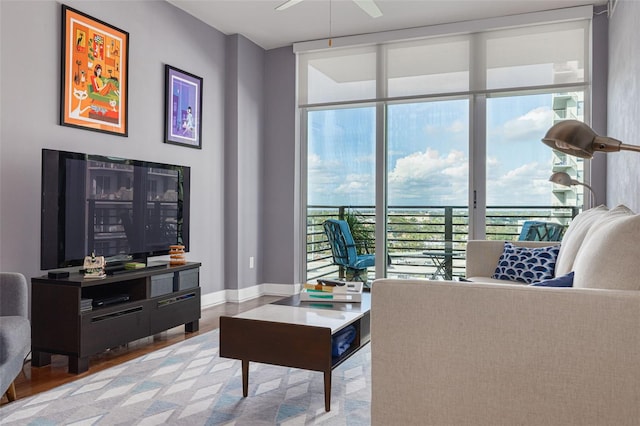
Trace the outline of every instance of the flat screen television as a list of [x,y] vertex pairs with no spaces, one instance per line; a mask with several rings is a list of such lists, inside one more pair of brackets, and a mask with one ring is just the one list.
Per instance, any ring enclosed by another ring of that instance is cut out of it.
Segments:
[[130,261],[145,261],[149,257],[169,254],[169,245],[184,245],[187,252],[189,248],[190,167],[70,152],[42,149],[41,235],[41,270],[83,265],[84,257],[93,253],[97,256],[105,256],[107,262]]

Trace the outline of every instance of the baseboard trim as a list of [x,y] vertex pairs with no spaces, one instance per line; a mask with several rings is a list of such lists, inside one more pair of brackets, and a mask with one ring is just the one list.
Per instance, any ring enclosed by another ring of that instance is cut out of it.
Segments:
[[302,284],[287,284],[265,283],[241,289],[228,289],[212,293],[205,294],[201,296],[201,307],[206,308],[228,302],[234,303],[238,303],[254,299],[264,295],[279,296],[290,296],[301,292]]
[[210,307],[221,304],[227,302],[226,294],[226,290],[201,295],[201,308],[205,308]]
[[283,284],[269,283],[265,283],[261,285],[263,291],[263,295],[288,296],[300,293],[302,286],[301,284]]

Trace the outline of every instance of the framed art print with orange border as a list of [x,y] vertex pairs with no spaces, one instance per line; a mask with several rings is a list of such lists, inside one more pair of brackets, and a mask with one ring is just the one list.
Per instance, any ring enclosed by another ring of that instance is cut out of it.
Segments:
[[126,137],[128,133],[127,105],[128,97],[128,63],[129,33],[62,4],[62,60],[61,105],[60,124],[95,131],[104,132]]

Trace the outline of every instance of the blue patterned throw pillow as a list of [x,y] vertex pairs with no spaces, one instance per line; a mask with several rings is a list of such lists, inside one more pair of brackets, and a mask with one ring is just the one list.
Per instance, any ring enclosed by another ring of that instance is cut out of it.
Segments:
[[504,249],[492,278],[505,280],[518,281],[530,284],[534,282],[550,279],[554,277],[554,273],[557,257],[560,249],[560,245],[536,248],[518,247],[509,242],[505,242]]
[[574,272],[573,271],[568,274],[558,277],[551,279],[535,282],[528,285],[533,286],[560,287],[573,287]]

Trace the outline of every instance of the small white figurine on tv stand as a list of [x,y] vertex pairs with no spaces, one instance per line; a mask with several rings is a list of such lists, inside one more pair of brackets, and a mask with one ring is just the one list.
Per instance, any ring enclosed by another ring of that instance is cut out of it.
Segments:
[[83,265],[85,278],[102,278],[106,277],[104,269],[105,265],[105,261],[104,256],[95,256],[95,251],[89,256],[85,256]]

